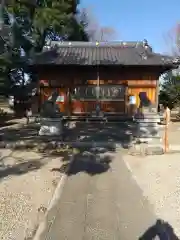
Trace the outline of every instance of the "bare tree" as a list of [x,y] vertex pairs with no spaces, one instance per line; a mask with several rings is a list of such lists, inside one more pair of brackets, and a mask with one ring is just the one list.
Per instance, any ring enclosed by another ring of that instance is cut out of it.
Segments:
[[100,27],[97,33],[97,37],[96,35],[98,41],[108,41],[114,39],[115,35],[115,30],[111,27]]
[[180,56],[180,23],[177,24],[164,35],[164,37],[168,50],[168,52],[174,56]]
[[115,39],[116,33],[115,29],[113,27],[107,26],[101,26],[98,22],[98,21],[92,12],[92,11],[90,8],[86,9],[85,8],[81,11],[81,15],[80,18],[83,19],[83,22],[86,22],[86,30],[89,36],[89,40],[92,41],[110,41]]

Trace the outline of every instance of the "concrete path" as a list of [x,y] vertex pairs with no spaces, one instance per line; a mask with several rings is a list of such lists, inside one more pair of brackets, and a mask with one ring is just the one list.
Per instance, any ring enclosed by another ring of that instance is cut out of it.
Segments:
[[75,160],[61,196],[56,205],[49,213],[46,220],[46,227],[41,235],[40,240],[88,240],[92,239],[96,240],[121,240],[133,240],[137,239],[151,226],[156,222],[156,218],[153,213],[153,210],[147,201],[143,196],[141,191],[132,177],[124,162],[120,152],[109,153],[107,152],[102,154],[90,155],[83,153],[75,157]]

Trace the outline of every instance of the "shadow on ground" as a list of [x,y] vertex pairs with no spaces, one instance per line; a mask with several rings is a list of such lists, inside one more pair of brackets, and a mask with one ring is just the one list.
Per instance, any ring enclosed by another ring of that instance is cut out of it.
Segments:
[[39,125],[37,124],[31,124],[29,125],[25,125],[20,127],[12,128],[5,128],[0,130],[1,141],[2,140],[12,142],[20,141],[24,141],[31,140],[33,141],[38,139],[38,135]]
[[8,122],[10,121],[6,121],[2,120],[2,122],[0,118],[0,127],[5,127],[12,126],[18,123],[14,121]]
[[180,118],[172,118],[171,121],[176,123],[177,121],[179,123],[180,122]]
[[[67,174],[71,176],[80,172],[85,172],[90,175],[100,174],[109,171],[112,159],[112,154],[108,154],[116,151],[116,143],[118,143],[124,148],[128,148],[131,143],[133,134],[133,125],[126,123],[92,123],[78,122],[74,128],[65,128],[64,135],[65,148],[58,144],[63,140],[59,137],[42,137],[38,136],[39,124],[31,124],[20,128],[6,129],[0,129],[1,140],[16,144],[17,141],[21,141],[28,144],[23,144],[15,149],[21,151],[33,151],[33,149],[29,149],[29,142],[36,143],[35,149],[36,147],[43,158],[54,156],[60,157],[61,161],[63,162],[63,166],[59,169],[51,169],[54,171],[67,172],[70,162],[70,155],[74,154],[74,160],[70,170]],[[0,174],[3,177],[13,174],[21,174],[40,168],[44,163],[40,161],[37,166],[33,166],[34,163],[29,163],[29,165],[25,163],[19,163],[15,166],[2,170]],[[48,147],[43,144],[47,143],[51,143],[51,141],[55,143],[53,147]],[[72,153],[73,149],[76,149],[76,153]],[[65,146],[69,144],[69,149]]]
[[120,144],[124,148],[128,148],[131,143],[133,134],[133,126],[128,123],[101,123],[93,122],[89,123],[83,122],[77,122],[75,128],[71,129],[67,129],[66,134],[66,142],[72,143],[73,148],[75,148],[78,153],[74,154],[74,160],[69,171],[67,172],[70,163],[66,161],[60,169],[51,169],[54,171],[66,172],[68,176],[74,175],[83,172],[93,176],[97,174],[101,174],[105,172],[110,170],[111,166],[111,163],[113,159],[112,152],[116,152],[116,143]]
[[0,127],[6,127],[11,126],[17,123],[15,120],[15,116],[12,115],[14,114],[10,114],[6,113],[0,108]]
[[151,240],[156,238],[157,237],[161,240],[179,240],[179,239],[174,232],[173,227],[168,223],[160,219],[158,219],[156,223],[152,226],[148,228],[146,232],[138,239],[141,240]]
[[94,142],[101,145],[106,145],[111,144],[118,143],[124,148],[128,148],[133,138],[133,133],[135,126],[132,122],[119,122],[108,123],[92,122],[88,123],[84,122],[80,122],[76,123],[76,127],[73,129],[67,130],[68,134],[67,133],[66,141],[75,142],[77,141],[85,145],[89,143],[93,143]]
[[[79,142],[83,144],[87,144],[93,142],[105,144],[110,143],[118,143],[122,145],[122,147],[127,148],[132,140],[132,133],[134,129],[134,125],[131,123],[103,123],[93,123],[77,122],[75,128],[71,129],[65,127],[64,129],[63,140],[66,143],[74,143]],[[48,136],[42,137],[37,135],[40,127],[39,124],[32,124],[26,125],[20,128],[10,128],[0,130],[1,139],[6,140],[12,142],[21,141],[43,141],[48,142],[55,140],[62,141],[62,137],[60,136],[52,137]]]
[[30,161],[21,163],[11,166],[6,166],[6,168],[2,170],[0,170],[0,178],[2,178],[6,177],[10,175],[21,175],[26,173],[32,171],[40,169],[40,166],[41,168],[43,164],[39,161],[35,161],[34,160]]
[[[0,179],[13,175],[22,175],[32,171],[38,170],[39,169],[46,163],[43,158],[39,159],[28,160],[28,161],[25,160],[21,158],[12,157],[12,153],[11,152],[8,156],[2,157],[0,159]],[[12,158],[14,159],[14,163],[10,164],[7,164],[8,158]]]
[[[113,159],[112,153],[111,155],[110,152],[115,152],[115,149],[106,147],[105,148],[99,147],[95,148],[88,147],[84,148],[78,148],[78,153],[74,154],[72,163],[70,161],[63,164],[61,168],[57,169],[52,169],[52,171],[59,171],[65,173],[69,176],[79,174],[77,173],[83,172],[88,174],[92,176],[98,174],[104,173],[110,169],[110,165]],[[69,164],[71,164],[71,166],[69,169]]]

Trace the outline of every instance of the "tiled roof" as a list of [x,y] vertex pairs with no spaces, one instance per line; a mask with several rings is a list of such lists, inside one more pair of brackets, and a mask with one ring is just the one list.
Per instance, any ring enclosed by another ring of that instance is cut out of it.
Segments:
[[37,55],[33,64],[44,65],[78,65],[153,65],[168,65],[172,64],[173,60],[171,57],[155,53],[152,50],[147,44],[145,46],[143,42],[114,42],[110,43],[82,42],[51,42],[51,44],[44,49],[43,53]]

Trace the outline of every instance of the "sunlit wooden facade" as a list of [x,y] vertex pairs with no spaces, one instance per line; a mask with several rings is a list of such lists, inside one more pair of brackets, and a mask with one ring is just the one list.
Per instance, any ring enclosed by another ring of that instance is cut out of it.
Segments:
[[[139,49],[134,43],[127,46],[121,46],[120,49],[116,46],[102,46],[99,51],[94,52],[99,46],[83,46],[79,43],[81,45],[70,46],[64,45],[59,48],[64,51],[65,47],[69,52],[73,50],[78,49],[74,54],[79,51],[82,59],[81,51],[86,51],[85,55],[88,60],[88,64],[80,61],[79,62],[73,59],[73,63],[66,60],[59,62],[46,61],[43,63],[41,57],[41,62],[34,64],[34,69],[38,75],[39,81],[39,94],[40,92],[39,107],[50,97],[53,91],[58,91],[59,95],[57,102],[62,112],[68,115],[81,114],[85,114],[90,113],[95,110],[97,102],[100,104],[102,111],[111,114],[123,114],[128,113],[130,96],[134,96],[135,101],[134,105],[138,108],[140,104],[140,96],[141,94],[147,98],[149,102],[155,106],[158,104],[159,76],[164,72],[174,67],[172,62],[162,59],[161,55],[155,55],[151,50],[149,57],[147,51],[145,56],[139,54]],[[103,57],[96,54],[105,51],[105,47],[107,52],[102,55],[106,57],[105,61],[101,60],[94,62],[88,59],[94,54],[94,59]],[[59,53],[54,54],[54,58],[57,58],[57,54],[61,54],[61,50]],[[66,56],[64,52],[60,57],[62,58]],[[47,58],[47,50],[45,53]],[[87,54],[87,47],[89,52]],[[117,49],[119,52],[117,55]],[[79,55],[77,59],[79,60]]]

